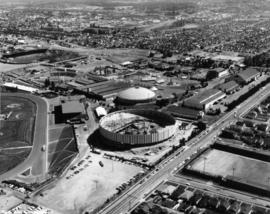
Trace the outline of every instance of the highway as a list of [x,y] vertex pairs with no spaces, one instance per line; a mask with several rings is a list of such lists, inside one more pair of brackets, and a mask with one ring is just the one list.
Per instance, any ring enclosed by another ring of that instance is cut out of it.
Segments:
[[[261,89],[255,94],[240,105],[236,107],[236,109],[228,113],[221,118],[214,124],[205,131],[199,135],[188,142],[183,152],[176,152],[163,161],[157,166],[157,170],[152,172],[139,182],[133,186],[115,200],[107,205],[107,206],[98,213],[103,214],[116,214],[125,213],[129,211],[133,207],[142,201],[142,198],[162,182],[170,177],[172,171],[182,163],[201,147],[205,147],[212,143],[215,137],[219,134],[220,130],[236,120],[234,112],[237,111],[236,117],[241,116],[250,109],[261,102],[268,95],[270,88],[270,84]],[[183,148],[180,148],[179,151],[183,150]]]

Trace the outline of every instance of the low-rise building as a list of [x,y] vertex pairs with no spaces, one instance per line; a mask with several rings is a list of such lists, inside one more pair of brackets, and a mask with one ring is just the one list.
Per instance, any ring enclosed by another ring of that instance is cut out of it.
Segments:
[[211,89],[204,91],[197,94],[185,100],[183,104],[184,104],[185,107],[187,107],[200,110],[206,110],[210,108],[214,103],[226,97],[226,94],[219,90],[215,89]]
[[227,94],[231,94],[235,92],[235,91],[239,89],[239,87],[240,87],[238,83],[233,80],[230,81],[222,84],[217,88],[219,89],[223,92]]
[[185,118],[186,119],[193,120],[197,120],[203,117],[204,115],[205,114],[201,111],[194,109],[192,109],[180,106],[176,106],[172,105],[173,106],[169,106],[166,110],[167,113],[175,117]]
[[248,68],[248,69],[241,71],[237,74],[237,76],[236,80],[241,84],[247,84],[255,80],[260,76],[260,72],[256,69],[252,68]]

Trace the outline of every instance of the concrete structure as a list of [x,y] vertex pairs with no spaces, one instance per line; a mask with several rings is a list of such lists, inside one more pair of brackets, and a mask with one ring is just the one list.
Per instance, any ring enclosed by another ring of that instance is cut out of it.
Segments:
[[95,111],[96,113],[99,118],[103,116],[106,116],[107,114],[107,113],[106,109],[100,106],[96,108]]
[[168,139],[174,135],[177,127],[176,122],[174,118],[164,113],[156,111],[150,110],[132,110],[118,111],[107,115],[103,117],[100,121],[100,126],[99,130],[101,135],[105,138],[108,144],[108,139],[111,143],[109,145],[112,147],[121,147],[144,146],[154,144],[161,142]]
[[197,94],[189,98],[184,101],[184,106],[196,109],[202,110],[206,110],[212,106],[215,102],[225,97],[227,95],[222,92],[222,91],[215,89],[210,89]]
[[36,88],[31,87],[17,84],[15,83],[9,82],[7,82],[2,85],[8,88],[12,88],[20,90],[29,92],[33,93],[38,91],[38,89]]
[[132,87],[118,93],[116,100],[116,104],[117,103],[121,105],[133,105],[141,103],[148,103],[154,101],[156,96],[154,92],[146,88],[140,87]]

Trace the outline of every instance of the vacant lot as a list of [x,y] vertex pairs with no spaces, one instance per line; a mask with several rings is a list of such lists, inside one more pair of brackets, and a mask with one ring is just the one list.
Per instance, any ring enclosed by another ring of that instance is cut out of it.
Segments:
[[269,176],[270,168],[270,164],[259,160],[253,159],[238,155],[214,149],[206,153],[201,155],[198,159],[194,161],[192,165],[192,169],[199,171],[205,170],[205,172],[215,175],[222,175],[220,176],[233,175],[234,173],[234,176],[240,178],[263,185],[267,185]]

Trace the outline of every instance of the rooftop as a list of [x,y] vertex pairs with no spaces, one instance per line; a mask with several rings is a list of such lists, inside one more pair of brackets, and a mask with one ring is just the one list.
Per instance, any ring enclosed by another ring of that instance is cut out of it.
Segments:
[[193,101],[195,100],[201,104],[209,102],[214,99],[215,99],[220,96],[224,95],[224,93],[219,90],[215,89],[208,89],[210,90],[206,90],[197,94],[187,100]]
[[242,78],[244,80],[249,80],[259,74],[259,71],[253,68],[249,68],[245,70],[244,70],[239,73],[238,72],[238,76]]
[[146,100],[153,99],[155,97],[155,93],[152,91],[146,88],[140,87],[131,87],[118,93],[118,98],[126,100]]
[[237,88],[239,85],[233,80],[231,81],[230,81],[220,85],[219,88],[222,90],[231,90]]
[[62,104],[62,112],[63,114],[76,113],[83,113],[84,111],[84,107],[82,103],[78,101],[66,101],[66,102]]

